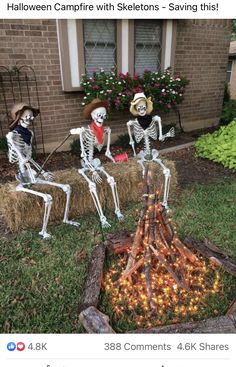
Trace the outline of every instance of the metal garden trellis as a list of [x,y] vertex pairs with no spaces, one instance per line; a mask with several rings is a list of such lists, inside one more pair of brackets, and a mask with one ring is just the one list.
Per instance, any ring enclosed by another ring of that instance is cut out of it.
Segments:
[[[11,120],[10,115],[10,110],[12,106],[15,102],[21,102],[23,101],[29,103],[29,105],[34,104],[34,106],[40,109],[40,102],[39,97],[38,84],[36,74],[32,66],[26,65],[8,67],[0,64],[0,129],[1,137],[3,138],[8,130],[8,126]],[[43,153],[45,154],[44,140],[42,120],[41,114],[40,113],[38,119],[40,128],[36,130],[33,124],[34,137],[34,141],[35,151],[39,150],[37,141],[40,139],[41,144]],[[4,124],[7,120],[8,125]]]

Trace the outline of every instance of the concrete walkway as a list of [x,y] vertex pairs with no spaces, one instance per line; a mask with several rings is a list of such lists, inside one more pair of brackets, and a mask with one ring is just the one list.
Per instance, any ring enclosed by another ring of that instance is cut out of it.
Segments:
[[190,147],[194,145],[195,141],[194,141],[187,143],[171,147],[159,150],[159,153],[167,153],[176,151]]

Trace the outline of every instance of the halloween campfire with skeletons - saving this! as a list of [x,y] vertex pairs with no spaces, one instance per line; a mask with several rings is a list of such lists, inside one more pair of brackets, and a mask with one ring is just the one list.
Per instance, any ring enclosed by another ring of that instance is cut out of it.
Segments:
[[[130,142],[136,162],[142,167],[144,192],[143,197],[143,208],[140,214],[137,228],[135,232],[131,249],[125,251],[104,275],[103,288],[111,301],[115,316],[119,317],[125,310],[132,313],[132,317],[137,325],[147,325],[160,324],[166,313],[172,311],[174,320],[178,320],[188,314],[193,314],[197,312],[199,305],[212,292],[217,293],[219,289],[219,274],[185,247],[177,236],[176,229],[172,226],[168,206],[168,200],[170,180],[170,171],[163,163],[157,150],[151,148],[151,139],[162,141],[166,138],[174,136],[174,127],[163,135],[161,119],[158,115],[151,116],[153,105],[151,98],[147,98],[144,93],[136,93],[130,105],[130,111],[133,117],[127,124]],[[23,192],[40,197],[44,200],[43,226],[39,234],[45,239],[52,237],[47,231],[48,222],[53,201],[53,197],[46,193],[34,190],[34,184],[51,185],[63,190],[66,196],[63,223],[79,226],[79,222],[68,220],[71,191],[70,185],[55,182],[52,173],[45,171],[44,166],[53,154],[64,142],[70,135],[79,135],[81,154],[81,166],[78,171],[88,185],[88,189],[99,217],[102,228],[111,227],[104,213],[97,191],[97,185],[102,184],[104,176],[110,188],[114,205],[115,215],[119,221],[125,222],[125,218],[121,212],[117,185],[115,180],[104,167],[99,159],[94,157],[95,147],[99,152],[106,143],[105,156],[114,163],[128,160],[127,155],[113,157],[110,150],[111,134],[111,129],[103,124],[107,117],[108,102],[97,98],[84,107],[84,117],[92,120],[88,126],[71,129],[68,136],[48,157],[41,167],[32,157],[33,132],[30,130],[30,126],[40,111],[24,103],[18,103],[13,106],[11,113],[13,121],[10,125],[10,131],[7,136],[9,162],[18,164],[16,191]],[[157,186],[158,179],[154,178],[150,168],[151,163],[159,166],[163,173],[164,180],[163,189]],[[143,149],[136,155],[135,143],[143,142]]]

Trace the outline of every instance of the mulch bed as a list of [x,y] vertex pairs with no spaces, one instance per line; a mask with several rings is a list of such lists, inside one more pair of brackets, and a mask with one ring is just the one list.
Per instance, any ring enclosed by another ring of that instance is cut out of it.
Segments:
[[204,184],[216,183],[224,180],[225,179],[236,179],[236,171],[231,170],[223,167],[223,165],[213,162],[207,159],[199,158],[195,156],[195,149],[192,147],[186,149],[182,149],[175,152],[167,153],[166,152],[165,157],[175,162],[177,172],[178,176],[178,184],[183,187],[186,185],[195,183]]

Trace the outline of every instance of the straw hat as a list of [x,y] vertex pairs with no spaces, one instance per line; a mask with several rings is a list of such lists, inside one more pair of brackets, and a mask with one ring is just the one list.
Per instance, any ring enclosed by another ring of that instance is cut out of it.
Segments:
[[10,112],[13,120],[10,124],[9,126],[10,130],[13,130],[16,126],[18,122],[24,111],[28,109],[32,111],[33,112],[33,116],[36,117],[40,112],[40,110],[36,108],[30,107],[27,103],[21,102],[19,103],[14,104]]
[[83,113],[85,118],[88,119],[92,118],[91,117],[91,114],[94,109],[101,107],[108,108],[109,104],[109,102],[105,100],[100,100],[99,98],[95,98],[97,99],[92,100],[89,104],[85,106]]
[[146,114],[150,114],[152,112],[153,108],[153,102],[151,101],[151,97],[147,98],[144,93],[136,93],[134,96],[133,100],[131,102],[130,111],[134,116],[138,116],[138,113],[135,106],[138,105],[136,104],[142,100],[145,100],[147,107],[147,109]]

